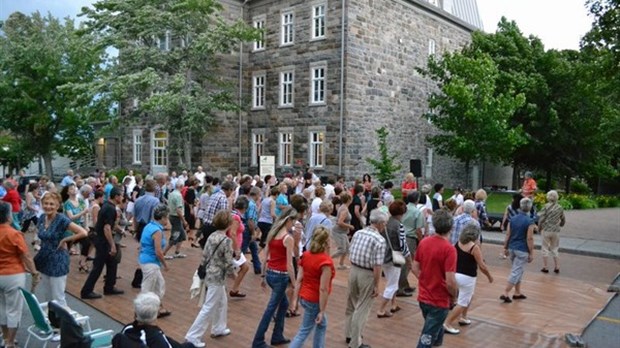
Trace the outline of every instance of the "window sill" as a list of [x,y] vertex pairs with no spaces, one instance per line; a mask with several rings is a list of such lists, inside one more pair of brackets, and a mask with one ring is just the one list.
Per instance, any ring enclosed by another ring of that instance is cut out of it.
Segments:
[[261,49],[254,49],[250,52],[254,53],[263,52],[267,49],[263,48],[259,48]]
[[311,38],[309,41],[309,42],[313,42],[322,41],[326,40],[326,36],[322,36],[322,37]]
[[310,102],[308,105],[308,106],[313,107],[319,107],[328,105],[326,103],[326,102],[322,101],[324,102]]
[[254,111],[262,111],[266,110],[266,107],[262,106],[260,107],[253,107],[249,110]]
[[281,43],[279,47],[282,48],[289,47],[294,45],[294,41],[293,43]]
[[294,108],[294,105],[280,105],[279,104],[278,109],[290,109]]

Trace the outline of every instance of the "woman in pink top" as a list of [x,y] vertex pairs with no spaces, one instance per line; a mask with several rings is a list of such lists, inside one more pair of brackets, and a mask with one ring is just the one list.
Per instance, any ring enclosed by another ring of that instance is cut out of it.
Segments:
[[248,263],[244,255],[241,250],[243,239],[243,234],[245,230],[244,217],[249,204],[248,198],[245,196],[239,196],[235,202],[234,209],[232,213],[233,222],[229,230],[229,236],[233,241],[233,263],[235,268],[238,268],[238,273],[236,278],[229,293],[230,297],[236,297],[241,298],[246,297],[246,294],[239,291],[240,285],[249,269]]
[[291,341],[283,336],[285,318],[289,303],[286,294],[286,290],[288,286],[294,283],[295,277],[293,265],[293,250],[295,247],[293,239],[289,232],[293,227],[298,216],[298,212],[293,208],[289,206],[282,211],[269,233],[267,239],[267,245],[265,250],[266,260],[266,264],[262,269],[265,276],[260,284],[264,289],[268,284],[272,291],[271,296],[253,339],[252,348],[266,348],[265,335],[271,321],[275,318],[274,330],[271,339],[271,345],[277,345],[286,344]]

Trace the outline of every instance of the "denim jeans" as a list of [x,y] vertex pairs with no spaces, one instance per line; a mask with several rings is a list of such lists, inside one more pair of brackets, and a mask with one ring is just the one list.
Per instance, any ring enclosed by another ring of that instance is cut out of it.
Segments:
[[315,320],[320,310],[319,303],[309,302],[303,299],[300,300],[301,305],[304,309],[304,312],[302,322],[298,332],[290,344],[289,348],[301,348],[310,334],[312,333],[312,330],[316,328],[314,335],[312,348],[325,348],[325,340],[327,324],[327,317],[325,313],[320,324],[316,324]]
[[273,319],[275,313],[275,324],[271,340],[272,343],[282,342],[285,339],[283,335],[285,317],[289,303],[286,294],[286,290],[289,283],[289,275],[285,274],[277,273],[267,270],[266,275],[266,282],[272,290],[271,296],[260,322],[253,340],[252,348],[263,348],[267,346],[265,342],[265,334],[268,329],[270,323]]
[[252,240],[252,236],[248,229],[246,229],[243,234],[242,253],[246,253],[249,247],[252,257],[252,261],[254,272],[258,274],[261,272],[261,264],[258,253],[258,247],[256,241]]
[[425,321],[417,347],[420,348],[429,348],[433,346],[442,346],[444,333],[443,324],[449,312],[449,308],[443,308],[432,306],[432,305],[420,302],[419,304]]

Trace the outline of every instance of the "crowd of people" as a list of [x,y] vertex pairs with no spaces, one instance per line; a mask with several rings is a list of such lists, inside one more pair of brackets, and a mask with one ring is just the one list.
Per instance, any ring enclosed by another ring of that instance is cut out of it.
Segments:
[[[310,170],[278,179],[273,176],[230,175],[222,179],[210,176],[199,166],[194,174],[161,173],[144,178],[130,171],[122,180],[98,171],[85,179],[69,170],[58,187],[44,176],[17,191],[17,184],[7,177],[0,196],[7,204],[0,204],[0,291],[5,299],[0,305],[0,320],[6,347],[11,347],[21,315],[21,300],[17,294],[17,288],[26,284],[26,273],[30,273],[42,301],[55,300],[66,307],[65,290],[71,255],[79,255],[79,271],[89,273],[80,293],[82,299],[91,300],[125,293],[116,284],[118,266],[122,259],[123,237],[130,234],[139,242],[140,249],[132,286],[142,290],[135,302],[136,321],[126,327],[115,341],[118,348],[132,340],[148,340],[148,347],[205,347],[203,338],[210,325],[210,337],[222,337],[232,334],[227,325],[228,298],[245,298],[241,285],[250,268],[272,292],[259,322],[251,345],[256,348],[268,347],[266,336],[272,321],[271,346],[301,347],[314,331],[313,347],[324,347],[328,320],[326,310],[336,271],[348,272],[345,337],[350,348],[369,348],[363,341],[363,330],[375,297],[381,297],[377,318],[392,318],[401,310],[396,298],[412,296],[416,290],[425,323],[417,346],[428,347],[442,344],[443,333],[460,334],[453,324],[470,325],[468,311],[475,288],[478,268],[492,283],[493,278],[482,257],[481,226],[489,224],[485,191],[465,192],[458,187],[452,197],[444,200],[442,184],[418,186],[412,173],[406,175],[401,186],[402,199],[394,199],[392,181],[377,185],[368,174],[349,187],[342,177],[319,178]],[[535,183],[526,180],[527,188],[507,209],[502,226],[506,231],[505,255],[510,257],[513,265],[505,291],[500,297],[502,303],[525,299],[521,286],[524,266],[533,259],[533,231],[538,228],[543,234],[544,272],[548,272],[547,257],[552,256],[558,274],[558,233],[565,220],[554,190],[547,195],[549,202],[539,214],[532,210],[531,193],[536,190]],[[205,283],[204,301],[182,344],[168,338],[155,326],[155,320],[173,314],[163,305],[166,289],[165,273],[171,260],[185,257],[184,248],[202,249],[202,260],[196,275]],[[285,319],[301,315],[302,319],[297,335],[291,339],[284,336]],[[35,229],[33,259],[22,235],[30,229]],[[96,285],[105,267],[106,274],[102,293],[96,292]],[[410,274],[417,278],[417,288],[409,284]],[[150,332],[146,338],[137,334],[140,330]],[[381,294],[379,288],[383,277],[385,285]]]

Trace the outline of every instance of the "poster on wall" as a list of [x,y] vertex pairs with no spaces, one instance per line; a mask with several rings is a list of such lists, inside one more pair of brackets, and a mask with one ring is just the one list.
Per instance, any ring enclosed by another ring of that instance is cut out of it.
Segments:
[[275,176],[275,156],[260,156],[259,170],[259,174],[263,179],[266,175],[270,175]]

